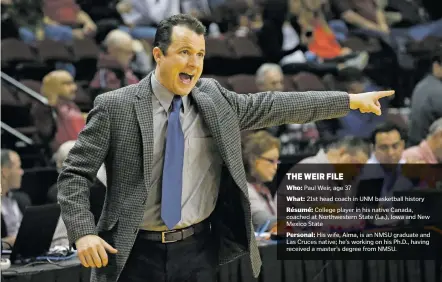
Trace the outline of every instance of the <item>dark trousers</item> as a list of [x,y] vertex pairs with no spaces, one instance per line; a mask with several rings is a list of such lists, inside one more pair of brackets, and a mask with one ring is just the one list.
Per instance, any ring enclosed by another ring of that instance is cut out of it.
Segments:
[[212,235],[209,230],[198,234],[177,242],[164,244],[160,242],[146,240],[139,236],[137,238],[131,253],[120,277],[119,282],[214,282],[217,280],[218,262],[218,257],[217,248]]

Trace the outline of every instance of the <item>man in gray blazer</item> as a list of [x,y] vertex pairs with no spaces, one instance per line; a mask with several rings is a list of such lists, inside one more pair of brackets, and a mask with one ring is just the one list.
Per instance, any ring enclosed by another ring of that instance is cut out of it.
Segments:
[[[156,62],[156,69],[139,83],[98,96],[84,128],[66,160],[58,181],[58,197],[71,242],[76,244],[81,264],[93,268],[91,281],[215,281],[218,265],[227,263],[243,255],[250,256],[253,273],[258,277],[261,262],[253,230],[245,173],[241,156],[240,131],[291,123],[305,123],[320,119],[336,118],[345,115],[351,109],[380,114],[379,98],[393,94],[393,91],[367,93],[355,95],[341,92],[320,92],[292,93],[272,92],[242,95],[226,90],[214,79],[200,79],[205,52],[204,27],[199,21],[188,15],[175,15],[161,22],[158,27],[154,43],[153,56]],[[89,186],[103,162],[107,172],[107,192],[102,214],[97,226],[89,209]]]

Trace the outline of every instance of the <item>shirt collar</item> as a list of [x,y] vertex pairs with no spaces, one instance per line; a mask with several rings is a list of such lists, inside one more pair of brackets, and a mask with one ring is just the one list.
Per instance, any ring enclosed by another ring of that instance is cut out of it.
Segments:
[[[156,77],[155,72],[152,73],[151,80],[152,90],[155,96],[159,101],[161,105],[167,113],[169,111],[173,98],[175,94],[170,91],[166,88],[158,81]],[[189,99],[188,95],[186,96],[182,96],[183,105],[184,113],[186,113],[189,108]]]

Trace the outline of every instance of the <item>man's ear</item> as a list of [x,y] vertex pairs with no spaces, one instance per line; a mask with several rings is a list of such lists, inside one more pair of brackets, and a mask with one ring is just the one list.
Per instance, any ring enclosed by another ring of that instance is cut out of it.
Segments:
[[163,56],[164,55],[162,51],[159,47],[154,47],[152,51],[153,57],[156,63],[158,64]]

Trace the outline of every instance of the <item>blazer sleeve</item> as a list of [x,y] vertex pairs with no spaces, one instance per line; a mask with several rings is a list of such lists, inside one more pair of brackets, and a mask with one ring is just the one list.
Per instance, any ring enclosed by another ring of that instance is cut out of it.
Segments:
[[239,122],[240,130],[247,130],[256,129],[287,124],[302,124],[320,120],[336,118],[344,116],[350,111],[349,96],[347,92],[327,91],[289,92],[262,92],[254,94],[238,94],[223,88],[216,80],[215,82],[217,87],[228,101],[237,114]]
[[93,234],[97,234],[94,221],[94,217],[90,210],[89,189],[93,182],[100,167],[107,156],[110,145],[110,126],[109,115],[103,100],[103,96],[98,96],[95,101],[94,106],[88,116],[86,125],[79,135],[74,147],[70,150],[69,154],[64,164],[57,183],[58,191],[58,198],[61,208],[61,214],[66,226],[71,244],[75,243],[78,239],[86,235]]

